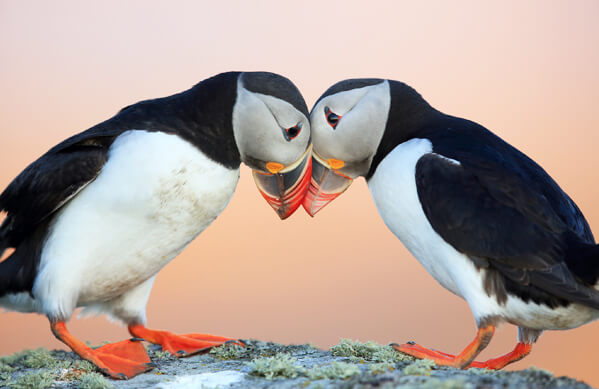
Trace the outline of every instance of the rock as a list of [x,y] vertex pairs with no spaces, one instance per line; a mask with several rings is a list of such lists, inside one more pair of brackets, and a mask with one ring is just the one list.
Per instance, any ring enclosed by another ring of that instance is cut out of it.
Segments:
[[490,371],[479,369],[462,370],[437,366],[429,361],[417,361],[396,352],[388,346],[382,346],[372,342],[363,343],[346,340],[326,351],[317,349],[309,345],[283,345],[252,340],[247,342],[245,348],[234,345],[220,347],[203,354],[179,359],[161,351],[159,346],[148,346],[148,351],[157,369],[125,381],[111,380],[100,375],[91,364],[78,358],[75,354],[63,351],[31,350],[0,358],[0,387],[19,388],[159,388],[163,389],[188,388],[406,388],[590,388],[587,384],[567,377],[555,377],[550,372],[534,368],[518,371]]

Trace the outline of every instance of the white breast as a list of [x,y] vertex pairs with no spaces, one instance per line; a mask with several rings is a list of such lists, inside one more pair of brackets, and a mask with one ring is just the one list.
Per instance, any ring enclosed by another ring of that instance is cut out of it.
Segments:
[[368,184],[378,210],[385,223],[388,227],[436,280],[447,289],[465,299],[468,303],[477,322],[484,317],[497,317],[516,325],[534,329],[563,329],[575,327],[594,319],[599,315],[598,311],[575,304],[566,308],[552,309],[546,306],[525,302],[514,296],[509,296],[505,305],[499,305],[495,298],[487,294],[483,287],[484,270],[477,269],[469,258],[457,251],[440,237],[433,229],[425,215],[418,197],[415,179],[415,169],[417,161],[424,155],[432,152],[432,144],[427,139],[413,139],[396,147],[380,164]]
[[158,132],[128,131],[117,138],[109,150],[109,158],[98,177],[84,189],[60,212],[51,228],[42,253],[39,273],[32,292],[42,303],[45,313],[70,315],[75,306],[90,304],[111,299],[152,277],[213,221],[230,201],[239,177],[239,169],[231,170],[209,159],[195,147],[177,136]]
[[421,263],[432,276],[446,288],[454,293],[462,295],[449,273],[447,263],[456,253],[454,249],[439,237],[437,233],[433,230],[424,213],[418,197],[415,179],[415,166],[420,157],[433,151],[431,143],[425,139],[414,139],[397,146],[379,165],[375,173],[368,182],[369,188],[373,197],[378,210],[386,225],[402,242],[406,247]]

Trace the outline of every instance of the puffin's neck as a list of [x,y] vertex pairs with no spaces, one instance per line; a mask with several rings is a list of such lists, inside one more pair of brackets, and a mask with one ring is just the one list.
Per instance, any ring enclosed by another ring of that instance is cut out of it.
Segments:
[[368,180],[374,173],[379,163],[397,146],[424,133],[427,127],[443,114],[432,107],[423,99],[419,93],[409,86],[401,82],[389,80],[390,92],[391,98],[390,109],[385,130],[368,172],[364,177]]
[[235,141],[232,122],[233,110],[237,95],[237,82],[240,72],[223,73],[203,81],[187,91],[171,97],[175,100],[171,107],[178,108],[179,112],[168,112],[179,119],[179,123],[168,123],[176,127],[177,134],[192,143],[210,158],[230,168],[238,168],[241,162],[240,154]]

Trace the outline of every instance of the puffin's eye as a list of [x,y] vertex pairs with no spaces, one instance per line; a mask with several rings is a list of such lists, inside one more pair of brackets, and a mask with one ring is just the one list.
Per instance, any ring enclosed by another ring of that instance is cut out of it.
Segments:
[[295,138],[300,134],[302,126],[303,125],[300,121],[299,123],[292,127],[285,129],[284,134],[286,140],[289,141]]
[[325,115],[328,123],[334,130],[338,124],[338,123],[341,118],[342,117],[338,115],[331,111],[329,107],[325,107],[324,110]]

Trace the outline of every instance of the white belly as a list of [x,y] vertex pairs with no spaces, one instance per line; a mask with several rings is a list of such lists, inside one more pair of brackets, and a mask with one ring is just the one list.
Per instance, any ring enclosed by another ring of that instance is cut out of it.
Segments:
[[130,131],[118,137],[109,150],[109,158],[98,177],[86,187],[64,207],[52,225],[42,252],[40,270],[33,289],[34,296],[40,301],[46,314],[70,314],[75,307],[112,299],[140,284],[154,275],[181,251],[219,215],[231,198],[239,177],[239,169],[228,169],[209,159],[192,145],[176,136],[158,132]]
[[379,165],[375,173],[368,182],[369,187],[377,208],[383,220],[387,226],[419,261],[432,276],[446,288],[456,294],[462,296],[450,274],[448,266],[450,261],[449,257],[455,256],[456,251],[436,234],[428,221],[420,204],[415,183],[415,167],[418,160],[421,156],[432,151],[432,146],[429,140],[422,139],[414,139],[397,146]]
[[594,319],[599,315],[599,311],[573,304],[566,308],[552,309],[544,305],[527,303],[516,297],[510,295],[505,305],[500,305],[494,297],[487,294],[483,287],[484,271],[477,269],[469,258],[457,251],[440,237],[433,229],[425,215],[418,197],[415,179],[415,166],[420,157],[433,151],[431,143],[425,139],[413,139],[396,147],[380,164],[368,184],[378,210],[386,225],[440,284],[467,301],[477,322],[486,317],[496,317],[520,326],[535,329],[563,329],[575,327]]

